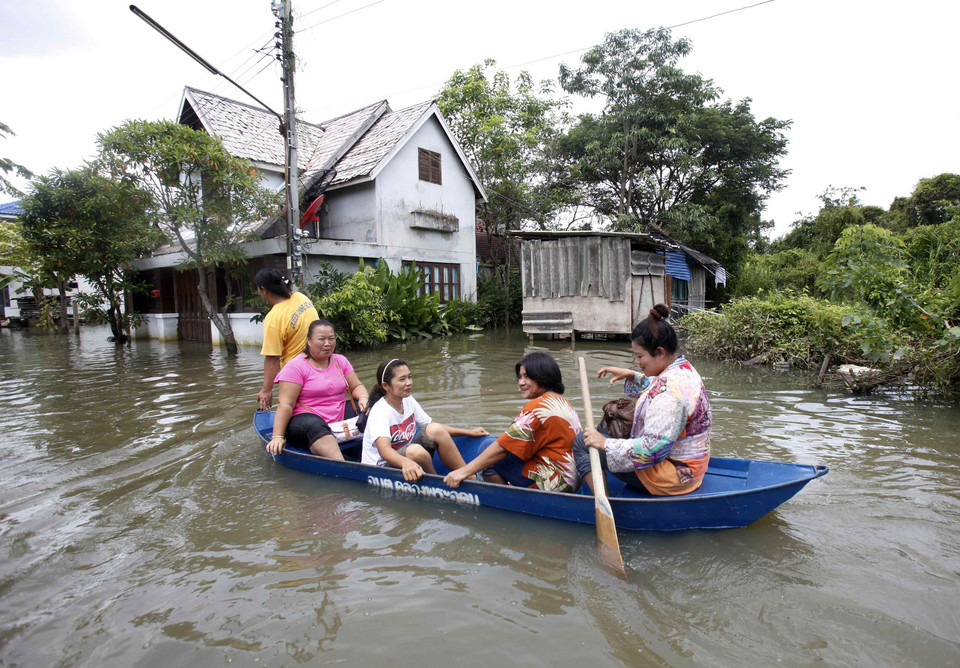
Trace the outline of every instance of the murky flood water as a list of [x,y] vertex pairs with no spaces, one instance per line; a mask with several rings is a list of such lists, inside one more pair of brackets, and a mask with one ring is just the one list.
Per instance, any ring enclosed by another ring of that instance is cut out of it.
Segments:
[[[245,349],[236,360],[200,348],[148,342],[116,350],[102,329],[87,329],[80,340],[0,330],[0,392],[3,447],[0,454],[0,664],[14,666],[191,665],[541,666],[960,665],[960,407],[892,398],[853,398],[808,390],[800,377],[694,361],[708,383],[715,416],[713,448],[716,455],[827,464],[832,471],[766,518],[745,529],[672,535],[620,533],[628,581],[610,576],[597,559],[594,529],[499,511],[467,508],[431,499],[397,497],[355,482],[324,479],[282,468],[264,456],[250,425],[263,366],[256,350]],[[416,398],[440,422],[502,430],[521,404],[512,369],[527,347],[525,336],[487,333],[349,354],[368,388],[379,360],[400,355],[413,364]],[[627,343],[577,342],[590,367],[631,362]],[[560,360],[573,406],[582,407],[570,344],[537,341]],[[595,407],[617,394],[603,380],[591,386]]]

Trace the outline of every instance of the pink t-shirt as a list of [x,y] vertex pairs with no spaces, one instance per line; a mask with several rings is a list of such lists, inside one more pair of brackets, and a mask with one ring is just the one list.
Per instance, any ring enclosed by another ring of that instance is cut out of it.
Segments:
[[292,416],[304,413],[316,413],[328,423],[342,420],[346,401],[345,391],[348,387],[345,377],[354,371],[346,357],[334,353],[326,369],[317,369],[306,356],[301,354],[289,362],[280,370],[275,382],[290,382],[301,386],[301,391],[293,409]]

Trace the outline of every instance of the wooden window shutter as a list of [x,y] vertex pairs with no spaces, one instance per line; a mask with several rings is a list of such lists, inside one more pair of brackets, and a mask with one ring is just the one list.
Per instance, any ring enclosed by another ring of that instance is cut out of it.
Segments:
[[419,179],[430,183],[441,184],[441,154],[421,148],[418,151],[418,163]]

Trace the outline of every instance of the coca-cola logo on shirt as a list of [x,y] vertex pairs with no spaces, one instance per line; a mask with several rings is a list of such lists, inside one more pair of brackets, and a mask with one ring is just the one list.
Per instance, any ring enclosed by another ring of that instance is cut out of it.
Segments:
[[411,441],[416,433],[416,423],[413,413],[399,424],[390,426],[391,436],[391,444],[394,449],[399,449]]

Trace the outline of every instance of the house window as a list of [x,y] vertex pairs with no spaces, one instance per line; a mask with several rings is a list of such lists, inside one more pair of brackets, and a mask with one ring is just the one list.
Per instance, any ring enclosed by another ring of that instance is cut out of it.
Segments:
[[[445,304],[451,301],[460,299],[460,266],[456,264],[436,263],[425,263],[417,262],[416,266],[423,274],[423,286],[418,294],[438,294],[440,303]],[[403,266],[411,266],[413,262],[405,261]]]
[[418,149],[419,165],[419,180],[441,185],[441,154],[420,148]]
[[672,282],[671,293],[672,301],[685,303],[689,300],[688,285],[688,281],[683,279],[673,278]]

